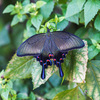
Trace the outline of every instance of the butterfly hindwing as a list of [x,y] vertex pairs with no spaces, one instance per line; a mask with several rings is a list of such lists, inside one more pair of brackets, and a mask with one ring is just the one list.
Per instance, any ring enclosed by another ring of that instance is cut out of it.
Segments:
[[21,44],[17,51],[17,56],[30,56],[28,55],[33,56],[40,54],[43,48],[45,40],[46,40],[46,36],[43,32],[42,34],[38,34],[31,37],[26,40],[26,41]]
[[52,38],[55,43],[57,47],[60,51],[65,52],[70,50],[84,47],[84,42],[78,37],[70,33],[65,32],[61,32],[59,31],[57,32],[53,32],[52,34]]

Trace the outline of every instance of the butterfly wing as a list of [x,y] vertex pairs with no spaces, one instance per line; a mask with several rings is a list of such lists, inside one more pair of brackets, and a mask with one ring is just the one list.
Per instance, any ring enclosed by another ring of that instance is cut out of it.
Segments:
[[28,55],[36,57],[38,61],[39,61],[42,66],[42,70],[41,77],[43,80],[45,77],[45,67],[46,69],[48,65],[52,65],[50,57],[51,58],[52,56],[54,64],[58,66],[56,67],[59,67],[59,72],[61,77],[63,77],[63,72],[61,68],[61,64],[63,61],[65,57],[65,55],[68,51],[73,49],[82,48],[84,46],[84,42],[78,37],[70,33],[57,31],[58,32],[53,32],[48,34],[50,35],[44,33],[35,35],[31,37],[21,44],[17,51],[17,56],[30,56]]
[[65,32],[61,32],[59,31],[57,32],[53,32],[52,34],[52,38],[54,41],[58,49],[63,52],[66,52],[70,50],[84,47],[84,42],[78,37],[70,33]]
[[24,42],[21,44],[17,51],[17,56],[35,56],[40,54],[43,48],[45,40],[46,40],[46,35],[43,33],[39,34],[33,36],[29,38]]

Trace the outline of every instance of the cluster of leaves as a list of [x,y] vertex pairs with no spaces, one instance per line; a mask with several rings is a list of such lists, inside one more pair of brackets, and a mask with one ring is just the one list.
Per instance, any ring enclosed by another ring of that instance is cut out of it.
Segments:
[[[96,55],[100,53],[100,27],[99,23],[100,21],[100,17],[99,13],[100,7],[99,8],[100,1],[98,0],[88,0],[86,3],[86,0],[80,0],[82,1],[76,0],[72,0],[72,2],[70,2],[67,8],[67,11],[65,16],[67,16],[65,17],[69,19],[69,18],[73,19],[68,21],[75,22],[73,23],[80,24],[78,23],[85,25],[85,29],[84,27],[79,28],[75,34],[80,37],[83,38],[85,37],[86,38],[84,39],[89,38],[87,41],[91,40],[89,41],[93,43],[90,43],[89,46],[89,60],[93,59]],[[86,36],[87,33],[87,38]]]
[[[3,79],[4,77],[3,75],[4,74],[4,71],[3,71],[0,73],[0,94],[3,100],[6,100],[10,98],[13,99],[13,100],[16,99],[16,97],[17,95],[16,95],[16,91],[11,88],[13,87],[13,84],[11,80]],[[10,97],[7,96],[10,96]],[[10,94],[10,95],[9,95]]]
[[[78,27],[78,30],[74,34],[85,40],[85,47],[81,49],[72,51],[70,51],[62,65],[62,68],[64,72],[64,76],[63,81],[65,80],[66,84],[61,86],[57,85],[58,87],[54,86],[49,92],[44,95],[44,98],[48,99],[59,100],[68,99],[73,100],[73,99],[77,100],[77,99],[81,100],[90,99],[95,99],[99,100],[100,96],[100,84],[99,80],[100,76],[100,24],[99,26],[100,17],[99,13],[100,7],[100,1],[98,0],[74,0],[70,1],[66,0],[46,0],[38,1],[35,3],[30,3],[30,0],[25,0],[22,2],[18,2],[14,5],[8,5],[5,9],[3,13],[9,13],[14,16],[10,26],[14,26],[20,22],[26,23],[26,28],[24,29],[23,40],[25,40],[29,37],[35,34],[42,33],[46,33],[47,31],[47,27],[49,28],[51,32],[54,31],[62,31],[69,25],[68,23],[69,21],[78,25],[82,26],[83,27]],[[49,82],[53,76],[53,78],[51,82],[52,85],[57,84],[57,80],[56,82],[53,81],[59,77],[52,73],[54,73],[58,74],[58,70],[55,66],[49,67],[46,71],[46,79],[44,80],[43,81],[40,77],[41,71],[41,67],[37,61],[32,57],[17,57],[16,54],[15,54],[10,61],[4,73],[5,80],[2,79],[0,80],[1,96],[4,100],[8,100],[8,98],[14,98],[14,99],[18,97],[18,95],[12,88],[12,80],[19,79],[21,79],[32,78],[33,86],[34,89],[38,88],[42,84],[43,84],[49,80]],[[23,94],[20,93],[19,96],[22,99],[26,99],[30,97],[33,98],[29,100],[34,100],[35,98],[34,94],[32,92],[29,97],[23,98]],[[56,8],[61,10],[61,12],[57,13],[54,12]],[[7,79],[10,78],[9,82]],[[70,82],[68,83],[68,85],[66,81]],[[8,41],[9,43],[9,38]],[[6,97],[5,99],[3,98]]]

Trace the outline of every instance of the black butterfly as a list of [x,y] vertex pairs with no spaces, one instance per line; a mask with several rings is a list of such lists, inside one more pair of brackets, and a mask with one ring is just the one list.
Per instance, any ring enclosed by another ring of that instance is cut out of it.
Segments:
[[17,51],[17,56],[34,56],[37,60],[38,61],[39,61],[42,66],[42,70],[41,77],[43,80],[45,77],[45,68],[47,68],[49,64],[51,67],[52,63],[51,59],[53,59],[54,66],[55,64],[59,69],[60,76],[63,77],[64,74],[63,73],[61,66],[61,64],[64,60],[65,56],[68,52],[69,50],[76,49],[84,47],[85,44],[84,43],[80,38],[70,33],[60,31],[57,31],[53,32],[49,32],[45,33],[37,34],[29,38],[24,42],[21,44]]

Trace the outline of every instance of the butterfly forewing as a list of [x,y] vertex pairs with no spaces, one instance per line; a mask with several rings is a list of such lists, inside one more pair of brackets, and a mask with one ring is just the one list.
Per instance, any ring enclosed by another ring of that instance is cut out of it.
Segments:
[[69,50],[80,48],[82,48],[84,45],[84,43],[81,39],[74,35],[70,33],[65,32],[61,32],[57,31],[59,32],[53,32],[52,34],[52,38],[55,43],[57,47],[60,51],[65,52]]
[[31,37],[21,44],[17,51],[17,55],[20,56],[25,56],[32,55],[32,56],[40,54],[43,48],[45,40],[46,40],[46,34],[38,34],[36,35],[35,35]]

